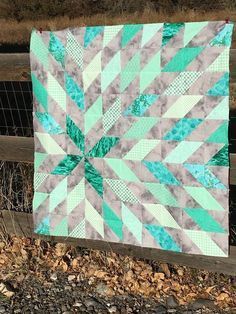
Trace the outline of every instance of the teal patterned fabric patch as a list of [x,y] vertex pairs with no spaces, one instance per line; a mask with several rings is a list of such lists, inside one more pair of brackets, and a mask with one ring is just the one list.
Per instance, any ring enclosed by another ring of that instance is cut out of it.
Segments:
[[40,234],[116,242],[177,252],[217,256],[228,256],[228,219],[229,193],[228,176],[229,162],[228,151],[229,57],[233,28],[233,24],[222,21],[213,22],[133,24],[108,26],[92,26],[40,32],[34,29],[31,34],[30,52],[34,101],[35,159],[33,210],[35,232]]

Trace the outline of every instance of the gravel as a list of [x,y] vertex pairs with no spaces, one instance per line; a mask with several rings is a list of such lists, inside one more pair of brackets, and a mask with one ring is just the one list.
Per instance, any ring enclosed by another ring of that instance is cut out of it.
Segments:
[[57,280],[57,274],[55,273],[53,273],[50,277],[51,280],[53,281]]
[[[56,277],[54,275],[48,276],[48,280],[40,280],[32,275],[22,281],[11,299],[4,298],[0,298],[0,313],[13,314],[21,313],[22,314],[28,313],[57,314],[71,314],[76,313],[107,314],[111,313],[118,314],[134,313],[145,314],[154,314],[177,313],[196,314],[200,308],[200,313],[224,313],[215,307],[212,301],[200,299],[191,304],[189,308],[183,307],[179,307],[175,298],[171,296],[161,303],[156,300],[135,295],[119,295],[110,297],[105,295],[103,289],[107,290],[103,283],[98,284],[98,289],[92,290],[87,281],[82,282],[76,282],[73,276],[73,280],[68,280],[68,275],[59,272]],[[208,306],[211,310],[206,310]]]
[[214,302],[211,300],[203,299],[199,299],[197,300],[190,305],[190,307],[192,310],[196,310],[201,309],[204,307],[206,308],[213,309],[215,308]]
[[167,298],[166,303],[167,307],[171,309],[176,309],[174,308],[178,307],[178,304],[174,296],[171,296]]

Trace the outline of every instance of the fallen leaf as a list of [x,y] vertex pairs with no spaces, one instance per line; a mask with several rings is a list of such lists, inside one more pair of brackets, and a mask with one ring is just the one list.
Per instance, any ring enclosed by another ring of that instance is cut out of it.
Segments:
[[[141,277],[146,279],[147,278],[151,278],[153,275],[153,270],[151,269],[145,269],[141,271],[140,276]],[[134,268],[135,270],[135,267]]]
[[163,283],[160,279],[159,282],[157,284],[157,289],[160,290],[161,290],[163,286]]
[[24,260],[27,260],[28,259],[28,255],[27,251],[22,248],[21,249],[21,254]]
[[162,289],[166,294],[170,289],[170,288],[171,287],[167,286]]
[[5,243],[4,242],[0,242],[0,250],[4,249],[5,247]]
[[78,260],[77,259],[73,259],[71,263],[72,268],[74,269],[78,267]]
[[167,263],[161,263],[160,266],[165,274],[168,279],[170,276],[170,271]]
[[193,292],[191,292],[187,294],[187,297],[194,298],[198,295],[197,294]]
[[94,272],[94,276],[98,278],[104,278],[107,274],[107,272],[99,270]]
[[214,286],[211,286],[206,289],[206,293],[210,294],[211,291],[213,291],[211,290],[215,288],[215,284]]
[[14,295],[14,291],[11,290],[8,286],[8,285],[2,282],[0,284],[0,293],[1,293],[5,296],[9,298],[13,296]]
[[124,279],[127,281],[129,281],[133,278],[133,274],[134,275],[132,270],[130,270],[124,275]]
[[187,302],[182,299],[178,298],[177,301],[178,299],[178,303],[181,307],[181,305],[185,305],[186,303]]
[[65,255],[65,254],[67,250],[67,245],[64,243],[57,243],[55,246],[55,252],[56,256],[60,257],[64,255]]
[[223,301],[229,298],[229,295],[228,294],[223,292],[224,293],[219,293],[221,294],[217,296],[216,299],[218,301]]
[[55,269],[59,264],[59,260],[58,259],[52,264],[52,268]]
[[12,247],[11,251],[15,253],[19,253],[21,249],[21,248],[20,244],[16,242],[14,242]]
[[36,239],[35,241],[35,245],[38,246],[40,246],[41,242],[41,239]]
[[160,272],[156,273],[154,275],[154,280],[156,281],[160,280],[164,280],[165,278],[165,274]]
[[179,276],[183,276],[183,270],[182,269],[178,269],[177,272]]
[[62,260],[61,265],[63,270],[65,273],[68,269],[68,265],[63,261]]
[[171,289],[177,292],[181,290],[181,285],[177,282],[172,282],[172,284]]
[[22,274],[20,274],[20,275],[16,277],[16,281],[19,283],[23,281],[25,278],[26,277]]
[[8,262],[9,259],[6,254],[2,253],[4,254],[0,254],[0,264],[6,264],[4,263]]

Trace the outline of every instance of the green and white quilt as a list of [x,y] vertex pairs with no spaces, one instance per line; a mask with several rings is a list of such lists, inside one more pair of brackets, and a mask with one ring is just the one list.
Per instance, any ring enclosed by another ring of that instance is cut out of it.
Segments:
[[228,149],[229,81],[229,52],[234,24],[223,21],[215,22],[142,24],[69,28],[53,32],[32,30],[30,47],[31,71],[34,99],[33,105],[34,117],[35,161],[33,213],[36,233],[49,235],[102,240],[187,253],[220,256],[228,256],[228,172],[229,168]]

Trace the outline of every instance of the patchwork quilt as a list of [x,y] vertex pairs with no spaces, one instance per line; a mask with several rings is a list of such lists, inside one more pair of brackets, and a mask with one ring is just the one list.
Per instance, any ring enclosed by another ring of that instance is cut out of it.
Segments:
[[53,32],[33,30],[31,34],[30,54],[33,95],[34,138],[35,144],[33,216],[36,234],[92,239],[194,254],[228,256],[228,216],[229,198],[228,173],[229,167],[228,146],[229,80],[229,54],[233,25],[224,21],[191,23],[167,23],[84,27],[70,28]]

